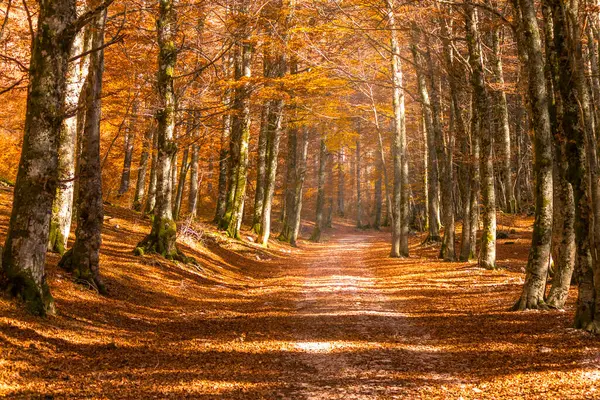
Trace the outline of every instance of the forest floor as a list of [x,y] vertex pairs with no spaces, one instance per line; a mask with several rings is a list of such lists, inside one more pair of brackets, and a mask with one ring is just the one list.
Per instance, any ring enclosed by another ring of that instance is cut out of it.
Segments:
[[[110,292],[106,298],[71,282],[67,274],[55,267],[59,258],[53,255],[48,258],[49,281],[59,311],[57,316],[41,319],[27,315],[19,304],[0,297],[0,398],[82,398],[331,399],[418,398],[426,399],[543,398],[600,398],[600,339],[572,329],[573,300],[564,311],[515,313],[507,311],[520,293],[532,219],[501,218],[510,237],[499,242],[499,271],[484,271],[471,263],[445,263],[435,260],[437,248],[420,246],[423,236],[413,236],[410,259],[396,260],[388,258],[389,233],[359,231],[348,225],[337,224],[320,245],[303,241],[294,249],[274,242],[272,249],[263,250],[251,243],[235,242],[209,230],[188,232],[182,240],[184,249],[200,261],[200,267],[175,264],[156,257],[134,257],[131,250],[149,229],[148,221],[132,211],[107,206],[101,269]],[[0,240],[5,237],[11,192],[3,189],[0,193]]]

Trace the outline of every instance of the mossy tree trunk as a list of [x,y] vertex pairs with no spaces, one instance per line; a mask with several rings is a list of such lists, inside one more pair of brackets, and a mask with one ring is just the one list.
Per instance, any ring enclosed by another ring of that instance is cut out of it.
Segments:
[[566,141],[563,129],[563,112],[561,95],[559,90],[560,80],[560,68],[556,51],[551,8],[547,2],[542,4],[542,11],[544,19],[544,26],[546,65],[545,69],[549,101],[550,121],[551,131],[553,135],[554,154],[553,177],[554,192],[553,197],[553,217],[551,251],[554,267],[552,278],[552,285],[546,301],[547,306],[556,309],[562,309],[567,299],[575,265],[576,248],[575,243],[574,220],[575,216],[573,192],[571,185],[568,181],[567,176],[569,162],[566,156]]
[[76,237],[73,247],[63,256],[59,263],[61,267],[72,273],[74,278],[78,282],[84,282],[95,288],[101,294],[106,293],[99,271],[99,257],[102,240],[101,236],[103,220],[102,180],[100,146],[100,131],[102,80],[104,69],[104,52],[101,48],[104,43],[104,29],[106,18],[106,10],[97,17],[92,26],[93,34],[93,48],[101,49],[91,53],[86,96],[86,118],[84,138],[80,160],[79,177],[78,211]]
[[153,138],[155,134],[155,129],[154,125],[145,133],[139,164],[134,198],[133,205],[133,209],[136,211],[141,211],[145,192],[146,178],[148,167],[148,163],[152,149]]
[[176,16],[173,0],[159,0],[159,15],[157,21],[157,29],[159,50],[157,87],[159,100],[159,109],[156,116],[158,124],[157,136],[156,193],[156,201],[151,232],[137,245],[136,254],[157,253],[169,259],[179,259],[183,258],[176,245],[177,227],[172,215],[172,195],[171,186],[173,157],[177,150],[174,140],[175,120],[175,96],[173,84],[177,55],[177,51],[175,43],[176,29]]
[[234,93],[233,107],[234,113],[232,121],[231,142],[231,180],[228,193],[226,210],[220,224],[221,229],[225,230],[230,237],[240,238],[240,231],[243,215],[246,192],[249,154],[250,125],[251,121],[250,110],[250,86],[252,45],[250,40],[251,30],[249,9],[250,1],[242,0],[238,5],[236,10],[238,22],[238,29],[236,33],[235,55],[234,56],[235,72],[234,76],[237,83]]
[[158,152],[158,133],[156,128],[153,133],[152,144],[152,152],[150,174],[148,189],[148,193],[145,204],[144,208],[144,212],[148,214],[153,213],[155,208],[156,200],[157,174]]
[[[69,64],[65,97],[65,111],[66,116],[63,120],[59,139],[58,162],[58,183],[55,197],[53,203],[49,237],[48,250],[63,255],[66,250],[71,227],[73,208],[74,192],[76,176],[76,151],[78,116],[77,109],[80,103],[80,99],[89,68],[89,56],[85,56]],[[88,49],[90,42],[87,38],[86,32],[82,31],[75,36],[71,50],[71,57],[78,56]]]
[[53,200],[56,194],[58,175],[58,146],[64,112],[66,83],[71,46],[76,34],[92,18],[93,12],[87,12],[77,17],[76,1],[70,0],[41,2],[37,17],[37,31],[32,42],[24,137],[14,193],[13,206],[2,257],[2,269],[0,275],[0,286],[13,295],[21,298],[31,313],[42,315],[54,312],[54,303],[46,280],[45,265]]
[[552,169],[553,165],[551,126],[549,109],[550,99],[546,85],[544,56],[539,28],[534,4],[532,0],[519,0],[520,11],[522,18],[517,29],[522,29],[524,41],[518,44],[525,47],[528,54],[528,78],[531,116],[534,132],[534,169],[536,174],[535,209],[535,217],[533,237],[526,272],[526,276],[522,294],[514,308],[518,310],[535,309],[545,306],[544,299],[547,279],[552,237],[553,189]]
[[600,333],[600,272],[592,257],[592,249],[594,238],[592,222],[593,218],[589,194],[591,190],[588,154],[595,143],[587,143],[589,138],[585,121],[586,117],[582,102],[584,94],[580,91],[586,90],[584,84],[582,50],[575,18],[577,2],[566,3],[559,0],[544,0],[551,8],[554,32],[555,44],[560,74],[558,83],[562,105],[562,124],[566,140],[566,157],[569,161],[567,176],[573,190],[575,209],[576,264],[578,269],[578,296],[574,327]]

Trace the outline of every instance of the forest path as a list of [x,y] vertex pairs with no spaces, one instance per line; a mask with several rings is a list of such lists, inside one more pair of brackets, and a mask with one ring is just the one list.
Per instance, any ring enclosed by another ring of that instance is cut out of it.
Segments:
[[[600,396],[600,341],[570,328],[572,304],[567,312],[515,313],[506,311],[520,291],[523,273],[517,270],[484,271],[468,263],[443,263],[436,259],[437,248],[420,246],[421,237],[412,237],[410,259],[389,259],[389,233],[359,230],[338,224],[324,243],[316,244],[304,242],[296,249],[279,246],[272,254],[235,241],[206,241],[204,246],[189,250],[201,263],[200,269],[166,262],[156,257],[133,257],[131,249],[148,229],[146,221],[132,219],[131,214],[111,209],[113,218],[103,234],[102,271],[111,294],[105,298],[74,285],[50,258],[49,279],[60,315],[45,320],[32,317],[10,301],[0,298],[0,397],[18,398],[197,399],[408,399],[557,398],[594,398]],[[522,239],[513,237],[514,245],[499,245],[499,261],[520,268],[524,263],[528,231],[524,231]]]

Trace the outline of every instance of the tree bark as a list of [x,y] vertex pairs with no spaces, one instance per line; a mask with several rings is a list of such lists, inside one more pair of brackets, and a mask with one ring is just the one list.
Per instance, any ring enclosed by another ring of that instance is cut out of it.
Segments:
[[316,242],[320,242],[323,229],[324,221],[325,192],[326,166],[328,155],[326,144],[324,138],[321,138],[320,143],[319,161],[318,174],[316,212],[315,226],[312,234],[310,240]]
[[[176,221],[180,219],[180,214],[183,197],[183,195],[187,173],[190,167],[189,154],[189,146],[184,149],[183,153],[182,158],[177,186],[176,195],[174,203],[173,212],[173,216]],[[173,166],[174,169],[177,166]]]
[[153,124],[152,127],[148,129],[145,135],[139,164],[133,204],[133,209],[136,211],[142,211],[142,203],[144,198],[145,192],[146,177],[148,168],[148,162],[151,152],[153,152],[153,139],[155,135],[155,127]]
[[[76,176],[76,156],[78,117],[77,109],[80,103],[80,99],[89,68],[89,57],[83,57],[82,59],[69,64],[65,97],[65,112],[67,116],[63,119],[59,138],[58,161],[58,182],[56,194],[53,203],[50,226],[48,250],[63,255],[66,250],[71,227],[73,208],[74,192]],[[71,56],[79,55],[88,49],[89,45],[88,35],[82,30],[75,37],[71,50]]]
[[338,173],[338,185],[337,208],[337,215],[343,218],[345,215],[345,172],[344,167],[345,161],[345,150],[343,146],[341,146],[338,155],[338,161],[337,165]]
[[[262,219],[263,206],[265,195],[267,153],[268,131],[268,121],[270,110],[270,101],[266,101],[262,108],[261,117],[261,126],[259,131],[257,164],[256,171],[256,185],[254,203],[254,209],[252,225],[252,230],[256,233],[260,233],[260,226]],[[268,57],[266,54],[264,63],[268,63]],[[268,74],[264,75],[268,78]]]
[[97,17],[92,26],[93,32],[93,49],[101,49],[91,53],[86,96],[86,119],[84,140],[80,162],[79,177],[78,216],[75,242],[73,246],[62,258],[59,263],[61,267],[72,273],[77,282],[83,282],[93,287],[101,294],[105,294],[106,290],[99,272],[99,257],[102,240],[103,211],[101,161],[100,150],[100,130],[102,81],[104,69],[104,52],[102,48],[104,41],[104,29],[106,18],[106,10]]
[[436,149],[436,143],[433,111],[425,75],[421,68],[426,64],[424,58],[418,46],[420,40],[417,34],[416,27],[413,27],[413,42],[411,48],[412,51],[421,103],[421,107],[426,135],[427,155],[426,175],[428,236],[425,242],[441,242],[440,227],[438,217],[440,215],[439,192],[438,159]]
[[125,129],[124,144],[124,159],[120,187],[118,191],[119,196],[123,195],[129,190],[130,184],[131,167],[135,141],[135,131],[138,119],[139,105],[139,100],[135,92],[132,106],[132,110],[129,122]]
[[198,207],[199,185],[199,167],[200,145],[197,143],[193,143],[191,146],[190,176],[190,183],[188,199],[188,211],[189,215],[193,218],[197,218],[198,214]]
[[172,214],[172,193],[171,189],[173,161],[173,157],[177,150],[177,146],[174,141],[175,119],[175,95],[173,86],[177,55],[177,51],[175,43],[176,29],[176,16],[173,0],[159,0],[160,9],[157,24],[157,28],[159,50],[158,63],[158,80],[157,85],[159,101],[159,109],[157,113],[158,129],[157,128],[158,147],[157,164],[156,201],[151,232],[136,246],[136,254],[141,255],[145,253],[157,253],[168,259],[175,259],[185,261],[185,257],[179,250],[176,245],[177,226]]
[[481,42],[478,29],[477,12],[471,4],[465,4],[467,40],[469,51],[469,59],[472,71],[472,79],[473,93],[475,105],[473,118],[478,122],[472,126],[478,129],[471,134],[479,137],[481,145],[480,167],[481,171],[481,185],[483,213],[483,229],[481,237],[481,244],[479,258],[479,266],[488,269],[494,269],[496,261],[496,214],[493,157],[493,139],[489,124],[489,114],[488,95],[486,90],[483,61],[481,51]]
[[398,34],[393,3],[387,0],[387,9],[390,34],[391,54],[391,66],[393,85],[393,97],[394,125],[392,151],[394,170],[394,179],[392,209],[392,245],[390,256],[394,258],[403,257],[408,257],[409,253],[408,245],[409,223],[409,196],[408,173],[408,163],[406,151],[407,144],[405,120],[405,109],[402,67]]
[[152,153],[150,175],[148,190],[148,194],[145,202],[144,211],[146,214],[150,214],[154,212],[156,201],[157,174],[158,168],[157,164],[158,162],[158,135],[157,128],[155,128],[153,133],[152,144]]
[[251,60],[252,46],[250,42],[249,0],[242,0],[239,5],[237,16],[240,20],[236,40],[235,59],[235,79],[238,84],[234,92],[234,98],[233,107],[235,112],[232,121],[232,149],[231,153],[232,163],[231,183],[229,189],[227,207],[223,218],[220,224],[221,229],[225,230],[230,237],[239,239],[245,201],[249,155],[248,151],[251,119],[250,112],[250,84],[248,80],[251,76]]
[[14,193],[13,206],[3,253],[0,286],[14,296],[21,298],[33,314],[44,315],[54,313],[54,303],[46,280],[45,265],[53,200],[56,194],[58,175],[58,147],[64,108],[66,81],[71,45],[77,32],[75,24],[77,16],[75,0],[41,2],[38,14],[37,32],[32,42],[24,138]]
[[516,310],[533,309],[545,307],[544,300],[550,255],[552,234],[553,192],[552,167],[553,163],[551,130],[549,108],[550,103],[545,80],[545,66],[540,34],[533,0],[519,0],[519,5],[522,17],[518,28],[523,30],[524,43],[518,43],[526,48],[528,55],[528,79],[531,110],[531,116],[534,132],[534,169],[536,174],[535,211],[535,218],[534,229],[527,267],[525,281],[521,297],[515,306]]

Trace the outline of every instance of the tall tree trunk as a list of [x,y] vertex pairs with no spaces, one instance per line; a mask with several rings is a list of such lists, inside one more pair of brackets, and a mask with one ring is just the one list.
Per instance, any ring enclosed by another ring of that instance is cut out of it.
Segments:
[[155,128],[153,133],[152,144],[152,153],[150,175],[148,190],[148,194],[146,200],[144,208],[144,213],[149,214],[154,213],[154,210],[156,202],[157,174],[158,170],[158,135],[157,128]]
[[104,69],[104,52],[102,48],[104,41],[104,29],[106,18],[106,10],[97,16],[92,27],[93,31],[93,48],[99,50],[91,53],[86,98],[86,109],[85,140],[82,146],[79,175],[78,216],[75,242],[73,246],[62,258],[59,263],[61,267],[72,273],[76,281],[85,282],[97,289],[99,293],[107,293],[99,274],[99,256],[102,239],[101,235],[103,222],[102,180],[100,146],[101,97],[102,89],[102,80]]
[[382,223],[382,213],[383,209],[382,205],[383,199],[383,181],[382,174],[383,174],[381,162],[380,160],[375,161],[376,167],[375,194],[374,192],[374,211],[375,211],[373,227],[377,230],[380,230]]
[[326,186],[330,189],[326,191],[326,208],[325,223],[325,227],[332,228],[333,217],[334,203],[334,194],[333,196],[334,189],[333,158],[333,153],[328,152],[327,161],[327,182]]
[[345,172],[344,167],[345,161],[345,150],[342,145],[338,153],[338,161],[337,165],[338,169],[338,194],[337,201],[338,199],[337,208],[337,212],[339,216],[343,218],[345,215]]
[[[89,57],[85,57],[69,64],[65,97],[65,112],[67,116],[62,122],[61,131],[59,139],[58,160],[58,183],[55,197],[53,203],[50,226],[48,250],[63,255],[66,250],[71,227],[75,183],[76,151],[78,116],[77,108],[78,108],[83,87],[86,80],[89,66]],[[88,49],[89,45],[88,35],[82,31],[75,36],[71,50],[71,56],[79,55]]]
[[188,170],[190,166],[189,157],[189,147],[186,147],[183,152],[177,187],[173,210],[173,216],[175,220],[179,220],[180,216],[181,207],[183,198],[183,194]]
[[324,221],[325,193],[326,165],[328,154],[325,139],[321,137],[320,144],[319,161],[318,174],[316,212],[315,226],[310,239],[315,242],[320,242],[323,228],[324,226]]
[[575,264],[575,243],[574,220],[575,215],[573,193],[572,188],[567,178],[569,161],[566,157],[566,144],[562,121],[563,121],[563,111],[560,90],[560,68],[556,51],[551,8],[547,2],[542,4],[542,9],[544,20],[544,28],[546,56],[546,76],[549,101],[550,123],[554,138],[554,154],[553,177],[554,192],[553,197],[553,218],[551,252],[555,267],[551,289],[546,302],[549,307],[561,309],[567,300]]
[[176,16],[173,0],[159,0],[160,9],[157,24],[158,43],[159,47],[158,66],[158,80],[157,85],[159,100],[159,109],[157,113],[158,127],[157,131],[158,143],[156,197],[156,203],[154,211],[154,217],[150,234],[137,245],[136,252],[139,256],[145,253],[157,253],[169,259],[185,260],[185,256],[179,251],[176,245],[177,226],[172,214],[172,196],[171,185],[172,179],[173,157],[178,149],[174,141],[175,119],[175,96],[173,83],[176,65],[177,51],[175,43],[176,29]]
[[505,211],[511,213],[515,213],[515,203],[512,178],[511,157],[511,138],[507,100],[504,84],[505,85],[502,58],[501,47],[501,43],[502,28],[496,28],[491,32],[493,57],[492,68],[494,76],[495,82],[500,88],[494,93],[495,109],[495,118],[497,130],[497,138],[499,146],[500,167],[499,176],[501,197],[505,206]]
[[139,100],[135,92],[132,106],[132,110],[129,122],[125,129],[124,144],[124,159],[120,187],[118,193],[121,197],[129,190],[131,170],[135,140],[135,132],[138,118],[139,106]]
[[286,207],[282,230],[278,238],[280,240],[286,242],[291,242],[293,231],[293,219],[295,214],[294,210],[296,193],[295,189],[297,177],[298,161],[298,127],[293,126],[288,128],[287,137],[287,151],[286,174],[285,178],[286,182],[285,192],[284,192]]
[[578,268],[578,296],[574,327],[600,333],[600,268],[595,264],[592,254],[592,247],[595,243],[592,223],[593,217],[589,195],[591,191],[593,196],[593,187],[589,181],[594,179],[594,174],[587,169],[596,167],[587,159],[591,153],[590,148],[595,148],[595,142],[589,142],[590,134],[585,130],[590,128],[586,123],[585,97],[586,91],[582,68],[583,64],[581,44],[577,22],[577,2],[573,1],[569,4],[559,0],[545,0],[551,7],[554,26],[555,45],[558,59],[560,75],[559,80],[559,87],[562,99],[562,123],[566,139],[566,156],[569,161],[567,176],[573,188],[575,207],[576,264]]
[[479,266],[488,269],[494,269],[496,261],[496,215],[493,158],[493,139],[489,123],[489,109],[484,74],[484,69],[481,51],[481,43],[478,29],[477,12],[471,4],[465,5],[467,39],[469,50],[469,59],[472,71],[472,81],[475,105],[473,118],[477,120],[477,130],[471,134],[480,138],[481,148],[480,164],[481,174],[481,185],[483,213],[483,229],[481,237],[481,244],[479,258]]
[[296,246],[301,227],[301,215],[303,200],[303,190],[307,167],[308,141],[308,136],[309,132],[308,127],[302,127],[302,133],[300,142],[298,148],[297,168],[295,176],[294,212],[290,220],[290,224],[292,227],[292,231],[290,239],[290,243],[292,246]]
[[[225,214],[227,202],[228,183],[230,183],[229,174],[231,170],[231,156],[229,152],[229,146],[231,138],[232,117],[228,110],[223,116],[223,121],[221,131],[219,161],[219,170],[216,209],[214,222],[219,223],[223,218]],[[231,98],[231,89],[227,88],[224,93],[224,103],[227,108],[230,108]],[[228,61],[233,58],[227,55],[226,59],[227,61],[224,68],[227,72],[230,68],[231,61]]]
[[[270,110],[270,101],[266,101],[262,108],[261,124],[258,141],[258,153],[256,175],[257,173],[256,183],[252,229],[255,233],[260,233],[260,225],[262,221],[262,216],[265,193],[267,153],[268,131],[268,121]],[[268,63],[266,54],[264,63]]]
[[411,48],[413,56],[417,78],[418,88],[420,96],[422,113],[424,122],[423,126],[426,138],[427,158],[426,175],[428,236],[426,242],[441,242],[440,229],[438,217],[440,213],[439,206],[439,186],[440,180],[438,174],[438,159],[436,149],[434,121],[433,111],[430,99],[428,86],[421,66],[425,66],[425,61],[418,47],[418,44],[420,40],[415,27],[413,27],[413,42]]
[[142,203],[144,198],[145,192],[146,177],[148,168],[148,161],[152,150],[153,139],[155,135],[155,127],[153,124],[147,131],[144,138],[142,150],[138,170],[133,207],[135,211],[142,211]]
[[362,220],[363,206],[362,202],[361,181],[361,144],[360,139],[356,139],[356,185],[357,203],[356,201],[357,207],[357,228],[363,228]]
[[52,205],[56,192],[58,176],[58,149],[64,106],[67,74],[71,45],[78,30],[75,0],[63,1],[41,2],[37,17],[37,32],[33,39],[31,54],[25,126],[21,156],[15,185],[12,211],[2,257],[2,268],[0,276],[0,287],[23,300],[30,312],[40,315],[54,313],[54,303],[46,280],[45,265]]
[[[258,242],[265,246],[267,245],[271,229],[271,214],[273,198],[275,190],[277,168],[278,164],[279,146],[282,128],[283,112],[284,104],[283,100],[278,100],[274,102],[272,113],[270,111],[268,122],[267,150],[266,165],[265,182],[264,199],[262,203],[262,208],[260,230]],[[282,66],[283,70],[282,74],[285,74],[286,66]]]
[[519,310],[540,308],[544,306],[544,300],[550,255],[552,234],[553,194],[552,165],[553,165],[552,142],[549,108],[550,103],[545,78],[545,65],[540,34],[533,0],[519,0],[519,5],[522,17],[518,28],[525,32],[522,37],[526,40],[518,44],[527,48],[528,58],[528,75],[529,93],[531,105],[531,118],[534,130],[534,147],[535,151],[534,168],[536,175],[536,187],[535,200],[536,204],[534,229],[526,272],[526,277],[521,297],[514,308]]
[[193,143],[191,146],[190,176],[190,183],[188,199],[188,212],[192,218],[196,218],[198,215],[198,207],[199,185],[199,161],[200,145],[197,143]]
[[394,8],[391,0],[387,0],[387,7],[391,48],[391,66],[393,85],[393,100],[394,120],[393,141],[392,148],[394,171],[394,179],[392,209],[392,243],[390,257],[408,257],[409,209],[408,164],[406,150],[407,144],[405,120],[405,111],[403,78],[400,48]]
[[249,0],[242,0],[239,5],[236,16],[240,19],[238,31],[236,37],[237,42],[234,60],[235,66],[235,79],[238,84],[234,92],[234,98],[233,107],[235,112],[232,121],[232,142],[233,146],[231,151],[232,163],[231,183],[229,189],[227,207],[223,218],[220,224],[221,229],[225,230],[230,237],[240,238],[240,232],[243,215],[246,190],[249,155],[248,151],[250,135],[250,89],[248,80],[251,76],[251,60],[252,46],[249,39],[250,35]]

